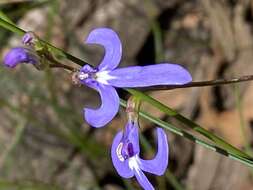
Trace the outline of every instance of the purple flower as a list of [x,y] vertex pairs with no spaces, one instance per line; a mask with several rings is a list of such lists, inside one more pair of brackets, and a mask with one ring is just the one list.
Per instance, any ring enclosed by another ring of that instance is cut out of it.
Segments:
[[28,48],[22,47],[15,47],[17,48],[13,48],[5,55],[4,60],[4,65],[7,67],[13,68],[17,65],[21,63],[37,64],[39,62],[39,58],[33,50]]
[[129,122],[126,126],[124,132],[118,132],[113,141],[111,151],[111,155],[113,164],[119,175],[124,178],[130,178],[135,176],[140,185],[146,190],[150,190],[154,189],[152,185],[147,178],[143,172],[148,172],[157,175],[163,175],[166,169],[168,164],[169,150],[167,138],[165,133],[163,129],[159,128],[156,129],[158,142],[158,151],[154,159],[150,160],[144,160],[139,157],[140,152],[138,131],[138,127],[137,123],[133,122]]
[[82,67],[78,76],[81,83],[90,87],[98,91],[101,97],[102,102],[100,108],[94,109],[84,108],[84,117],[89,124],[94,127],[102,127],[112,120],[117,113],[119,108],[119,97],[114,87],[144,87],[158,85],[181,85],[192,81],[192,78],[188,71],[179,65],[166,63],[147,66],[134,66],[123,68],[116,68],[121,60],[122,52],[121,42],[117,34],[112,30],[108,28],[99,28],[91,31],[86,41],[87,44],[95,44],[102,45],[106,51],[103,59],[97,68],[93,68],[88,65]]

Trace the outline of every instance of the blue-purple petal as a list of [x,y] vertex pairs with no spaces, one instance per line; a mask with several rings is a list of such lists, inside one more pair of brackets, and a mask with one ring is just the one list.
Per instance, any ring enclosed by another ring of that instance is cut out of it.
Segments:
[[122,132],[118,132],[116,136],[114,137],[111,150],[111,156],[113,164],[116,170],[121,177],[126,178],[130,178],[134,176],[134,172],[130,169],[128,164],[128,160],[123,161],[119,160],[117,153],[117,149],[119,145],[121,142],[123,134]]
[[117,67],[121,59],[122,53],[122,49],[121,42],[116,32],[111,29],[107,28],[99,28],[92,31],[91,31],[87,39],[86,38],[86,43],[91,44],[96,44],[101,45],[103,46],[105,50],[105,54],[103,59],[98,68],[100,71],[107,70],[112,70]]
[[126,146],[128,141],[130,143],[131,143],[133,147],[133,153],[135,154],[139,154],[140,150],[139,141],[138,124],[139,123],[132,122],[128,122],[125,127],[124,133],[123,136],[122,141]]
[[166,170],[168,166],[169,148],[166,134],[163,129],[159,128],[157,128],[157,132],[158,146],[158,150],[156,156],[151,160],[146,160],[140,159],[140,167],[143,171],[158,175],[163,175]]
[[111,77],[112,76],[107,82],[111,85],[117,87],[143,87],[159,85],[180,85],[188,83],[192,81],[192,78],[190,74],[186,69],[181,66],[176,64],[175,64],[164,63],[160,64],[145,66],[135,66],[123,68],[116,69],[108,73]]
[[27,48],[21,47],[15,47],[17,48],[13,48],[5,55],[4,60],[4,65],[7,67],[13,68],[17,65],[21,63],[25,63],[36,64],[39,62],[39,58],[38,57],[33,50]]
[[111,86],[104,85],[96,82],[92,82],[86,85],[98,91],[100,95],[101,99],[101,106],[97,109],[84,108],[84,115],[85,119],[91,126],[99,128],[104,126],[108,123],[114,118],[118,111],[119,107],[119,98],[117,93],[115,89]]
[[142,187],[144,190],[154,190],[154,188],[145,175],[141,170],[134,170],[134,174],[138,182]]

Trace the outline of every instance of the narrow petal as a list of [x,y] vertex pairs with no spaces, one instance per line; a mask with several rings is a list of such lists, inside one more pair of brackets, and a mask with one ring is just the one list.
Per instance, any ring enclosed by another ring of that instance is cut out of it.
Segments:
[[139,183],[143,188],[145,190],[154,190],[154,188],[145,175],[141,170],[134,170],[134,175],[135,173],[136,178]]
[[[125,127],[125,130],[123,136],[122,141],[126,146],[129,143],[131,143],[133,147],[133,154],[136,155],[134,154],[139,154],[140,150],[139,141],[139,137],[138,128],[139,128],[137,123],[128,122]],[[133,156],[132,154],[131,156]],[[124,151],[124,148],[123,149]]]
[[181,66],[176,64],[172,64],[164,63],[163,64],[159,64],[146,66],[135,66],[123,68],[116,69],[108,73],[111,77],[111,79],[107,80],[108,84],[109,84],[116,87],[144,87],[158,85],[180,85],[188,83],[192,81],[192,78],[189,72]]
[[119,145],[121,142],[123,134],[122,132],[118,132],[114,139],[113,140],[111,151],[111,156],[113,164],[116,170],[120,176],[126,178],[130,178],[134,176],[134,172],[130,169],[128,164],[128,160],[123,160],[123,161],[119,159],[118,154],[120,153],[119,146]]
[[111,121],[114,118],[118,111],[119,107],[119,98],[117,93],[115,89],[111,86],[104,85],[96,82],[92,82],[92,83],[86,85],[98,91],[100,95],[101,99],[101,104],[100,108],[96,109],[94,109],[84,108],[84,116],[86,120],[91,126],[96,127],[101,127],[105,125]]
[[98,68],[99,68],[100,71],[107,70],[112,70],[117,67],[121,59],[122,53],[122,49],[121,42],[116,32],[115,33],[112,29],[106,28],[99,28],[92,31],[91,31],[86,41],[86,43],[92,44],[96,44],[101,45],[103,46],[105,50],[105,54],[103,59],[101,63]]
[[140,167],[143,171],[151,173],[158,175],[163,175],[166,170],[168,165],[169,149],[167,138],[167,137],[163,129],[159,128],[157,128],[157,132],[158,146],[158,151],[154,159],[150,160],[146,160],[140,159]]

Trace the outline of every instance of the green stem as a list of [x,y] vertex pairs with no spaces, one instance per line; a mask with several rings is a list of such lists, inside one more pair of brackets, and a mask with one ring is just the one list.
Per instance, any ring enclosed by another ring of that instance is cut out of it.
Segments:
[[227,150],[227,151],[235,154],[245,158],[252,159],[249,155],[241,151],[230,144],[229,144],[226,142],[221,138],[211,133],[207,130],[203,128],[199,125],[195,123],[194,122],[178,113],[174,110],[166,106],[160,102],[156,100],[142,92],[132,89],[126,89],[129,93],[140,98],[142,100],[149,103],[150,104],[166,114],[166,115],[171,116],[175,118],[181,122],[195,131],[206,137],[210,140],[217,144],[219,146]]
[[0,20],[0,26],[19,35],[23,35],[27,32],[23,30],[8,22],[4,19],[1,17]]

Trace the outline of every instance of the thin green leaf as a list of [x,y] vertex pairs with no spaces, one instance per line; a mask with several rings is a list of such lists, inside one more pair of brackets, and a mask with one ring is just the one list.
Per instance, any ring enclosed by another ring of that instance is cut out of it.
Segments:
[[9,20],[9,17],[2,11],[0,11],[0,18],[1,18],[10,23],[14,24],[10,18]]

